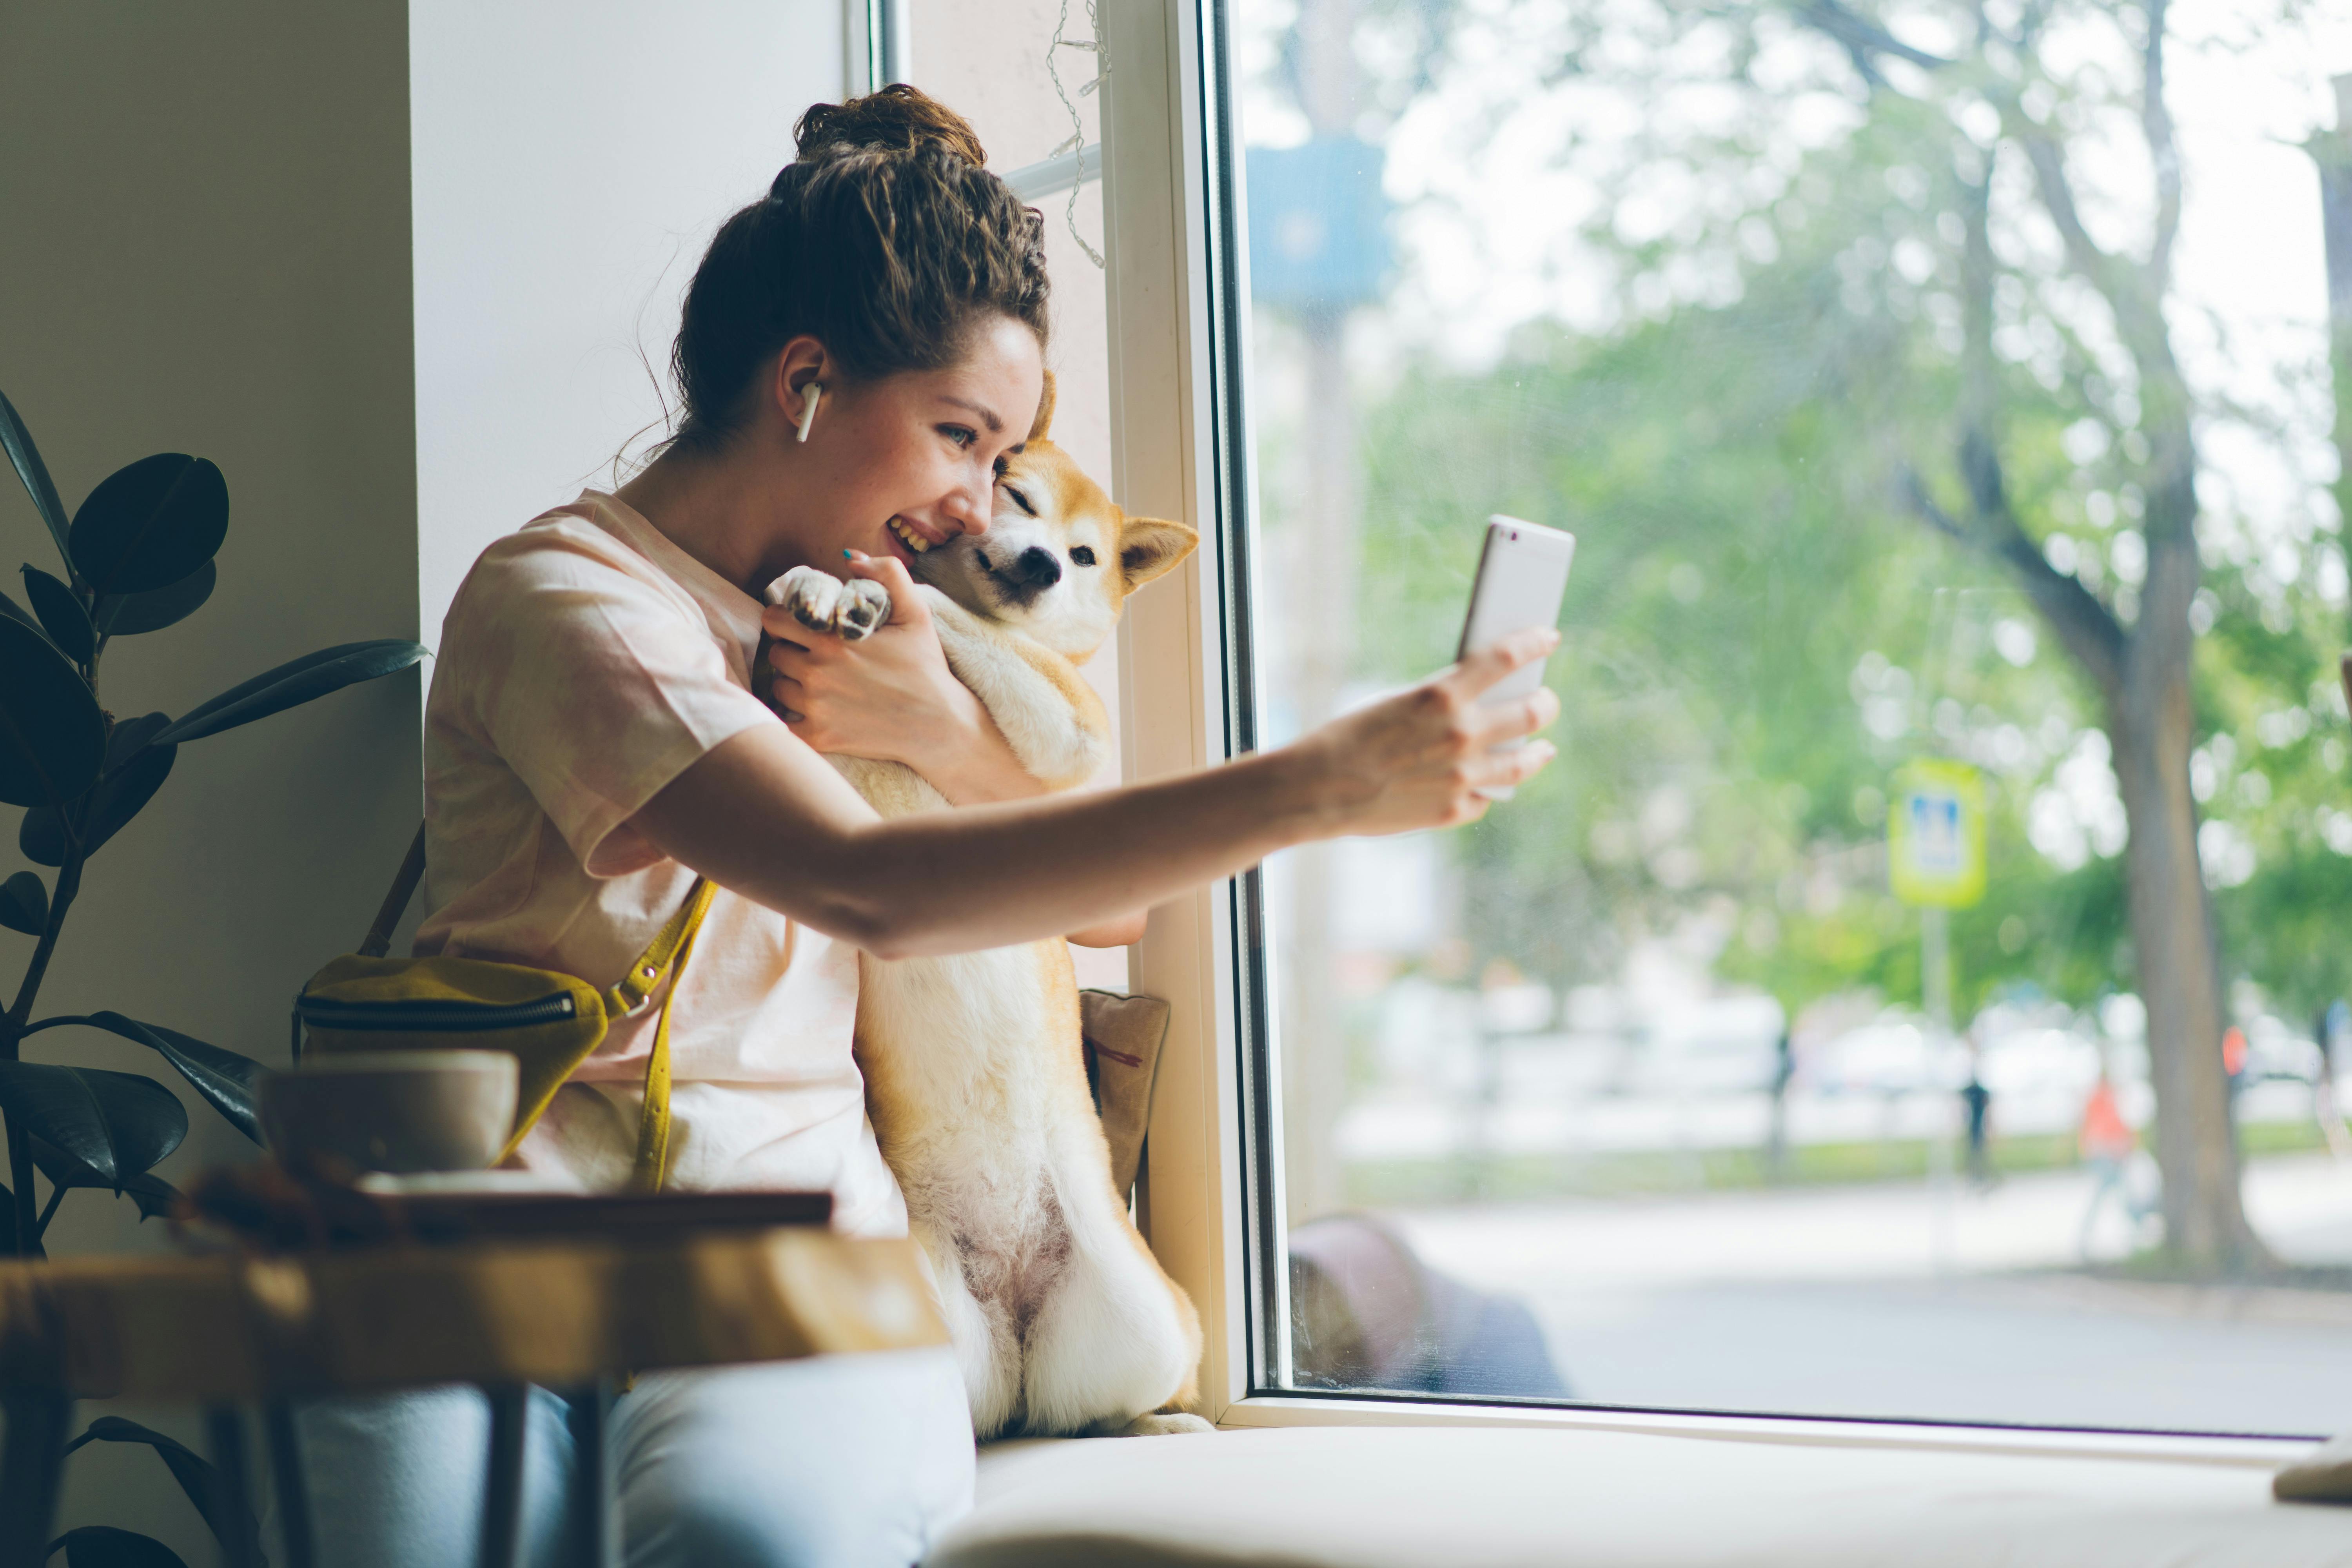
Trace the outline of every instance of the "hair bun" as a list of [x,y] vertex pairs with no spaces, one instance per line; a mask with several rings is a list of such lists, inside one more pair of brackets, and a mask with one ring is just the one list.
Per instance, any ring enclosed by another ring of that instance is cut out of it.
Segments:
[[838,104],[819,103],[808,108],[795,127],[796,162],[805,163],[865,151],[908,153],[928,150],[942,151],[978,167],[985,165],[987,154],[968,121],[915,87],[901,83]]

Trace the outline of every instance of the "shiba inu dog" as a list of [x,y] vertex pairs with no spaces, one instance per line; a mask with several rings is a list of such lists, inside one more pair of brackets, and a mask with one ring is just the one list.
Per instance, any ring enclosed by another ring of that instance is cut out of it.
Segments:
[[[1066,944],[1055,940],[946,958],[862,959],[856,1046],[879,1146],[900,1183],[963,1369],[977,1435],[1155,1433],[1207,1429],[1197,1416],[1156,1413],[1192,1397],[1202,1338],[1192,1303],[1158,1265],[1116,1193],[1083,1062],[1078,994]],[[1127,594],[1175,566],[1198,544],[1195,531],[1175,522],[1129,517],[1050,440],[1051,382],[1034,427],[998,486],[989,530],[934,546],[907,539],[950,668],[980,698],[1029,773],[1057,791],[1085,784],[1110,760],[1111,735],[1105,710],[1076,668],[1108,639]],[[860,638],[887,617],[888,599],[877,584],[799,567],[768,591],[814,633]],[[947,801],[912,769],[895,763],[833,756],[832,763],[885,817],[947,808]]]

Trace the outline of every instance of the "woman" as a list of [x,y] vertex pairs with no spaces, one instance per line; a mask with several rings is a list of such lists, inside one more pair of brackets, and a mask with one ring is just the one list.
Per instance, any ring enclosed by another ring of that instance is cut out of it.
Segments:
[[[1534,634],[1272,752],[1151,785],[1043,801],[974,698],[951,678],[906,568],[919,549],[988,527],[996,477],[1039,407],[1047,318],[1040,220],[990,173],[967,125],[908,88],[807,114],[797,162],[719,232],[690,285],[673,363],[684,408],[676,440],[616,495],[591,492],[489,548],[452,604],[427,711],[428,917],[417,950],[504,958],[592,977],[615,975],[684,900],[698,873],[720,888],[672,1009],[672,1186],[830,1188],[844,1230],[903,1235],[905,1210],[865,1121],[851,1042],[858,948],[889,956],[967,951],[1074,931],[1126,941],[1139,910],[1310,838],[1457,824],[1481,813],[1480,787],[1523,782],[1551,754],[1547,745],[1488,753],[1554,717],[1550,696],[1486,710],[1475,694],[1551,644]],[[969,1500],[972,1455],[963,1387],[945,1351],[646,1377],[619,1403],[611,1437],[631,1564],[908,1563]],[[471,1562],[485,1420],[478,1394],[456,1391],[315,1408],[304,1426],[321,1507],[353,1561],[403,1565]],[[523,1143],[521,1163],[593,1187],[617,1184],[631,1162],[653,1009],[619,1023]],[[754,672],[763,585],[803,563],[874,579],[892,596],[889,626],[854,648],[809,636],[772,611],[773,669]],[[914,765],[965,810],[883,823],[823,760],[821,751],[887,758]],[[533,1558],[563,1562],[560,1504],[569,1457],[561,1402],[544,1396],[533,1430]],[[786,723],[752,695],[765,683]]]

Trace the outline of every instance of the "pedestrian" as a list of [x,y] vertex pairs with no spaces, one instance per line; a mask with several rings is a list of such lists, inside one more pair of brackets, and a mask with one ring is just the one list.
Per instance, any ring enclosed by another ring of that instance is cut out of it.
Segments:
[[1980,1191],[1988,1191],[1999,1184],[1991,1164],[1989,1145],[1989,1114],[1993,1094],[1982,1080],[1977,1051],[1971,1047],[1969,1079],[1959,1091],[1966,1115],[1967,1173],[1970,1184]]
[[2352,1159],[2352,1134],[2347,1134],[2338,1098],[2333,1048],[2338,1023],[2347,1005],[2339,998],[2319,1011],[2315,1023],[2315,1060],[2313,1085],[2313,1110],[2323,1137],[2333,1158],[2339,1162]]
[[1796,1068],[1790,1031],[1784,1026],[1775,1041],[1775,1064],[1769,1089],[1770,1099],[1767,1150],[1767,1178],[1777,1183],[1786,1176],[1788,1152],[1787,1125],[1787,1099]]
[[2085,1263],[2091,1259],[2091,1243],[2097,1216],[2109,1194],[2116,1194],[2135,1233],[2147,1214],[2146,1205],[2132,1193],[2127,1180],[2129,1163],[2138,1147],[2138,1137],[2121,1112],[2108,1069],[2103,1065],[2097,1080],[2089,1094],[2078,1127],[2078,1155],[2094,1174],[2094,1187],[2082,1221],[2078,1247]]

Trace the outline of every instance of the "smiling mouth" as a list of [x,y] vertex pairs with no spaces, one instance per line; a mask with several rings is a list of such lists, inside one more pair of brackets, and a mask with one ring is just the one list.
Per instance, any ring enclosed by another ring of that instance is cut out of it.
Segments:
[[918,554],[924,553],[932,548],[932,542],[916,532],[895,515],[887,520],[887,526],[892,533],[911,551]]

